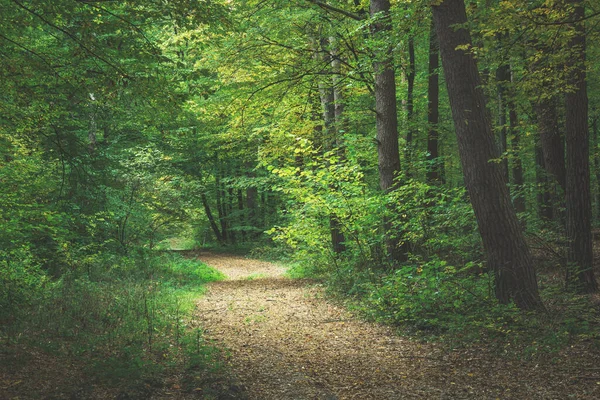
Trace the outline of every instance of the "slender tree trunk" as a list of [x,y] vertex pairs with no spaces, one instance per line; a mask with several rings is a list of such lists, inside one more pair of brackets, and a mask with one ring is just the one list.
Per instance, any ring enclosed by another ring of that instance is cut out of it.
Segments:
[[[253,228],[250,232],[250,236],[257,236],[260,231],[259,229],[260,225],[258,215],[258,204],[257,200],[258,196],[258,190],[256,186],[251,185],[246,188],[246,197],[245,195],[246,203],[247,217],[248,225]],[[250,163],[246,163],[245,167],[247,178],[251,179],[255,179],[255,174]]]
[[[396,185],[395,179],[400,171],[400,163],[398,139],[398,128],[396,95],[395,74],[393,64],[393,57],[391,44],[386,44],[384,48],[375,52],[373,65],[375,78],[375,102],[378,155],[379,179],[381,188],[385,193],[394,189]],[[390,4],[389,0],[370,0],[370,13],[372,17],[377,17],[377,22],[372,24],[372,34],[374,38],[386,40],[391,30]],[[406,249],[396,237],[400,236],[392,234],[390,221],[384,221],[384,226],[386,238],[386,247],[388,255],[393,262],[406,261]]]
[[[331,49],[331,68],[333,73],[332,82],[334,105],[334,135],[333,142],[334,148],[341,160],[345,160],[345,155],[344,146],[342,138],[347,129],[347,121],[344,114],[345,101],[340,79],[341,73],[341,62],[337,47],[336,38],[330,38],[329,42]],[[342,229],[342,225],[337,215],[333,213],[330,216],[330,225],[331,239],[334,252],[339,254],[347,250],[345,243],[346,239]]]
[[229,228],[229,236],[231,244],[237,244],[237,236],[235,230],[231,229],[234,225],[233,214],[235,198],[234,189],[230,187],[226,192],[226,199],[227,197],[226,206],[227,214],[226,218],[227,220],[227,224]]
[[583,21],[585,16],[584,4],[582,0],[568,0],[575,7],[572,16],[574,20],[583,22],[574,24],[575,35],[571,40],[569,47],[575,53],[569,58],[568,65],[570,69],[568,84],[574,89],[568,91],[565,96],[566,114],[566,148],[567,152],[566,173],[566,227],[568,242],[568,253],[567,284],[575,286],[579,291],[589,293],[598,291],[598,285],[594,275],[591,224],[591,200],[590,183],[589,150],[588,102],[585,65],[586,53],[586,46],[585,25]]
[[205,212],[206,215],[209,221],[211,227],[219,244],[224,244],[224,241],[220,231],[210,208],[206,195],[202,192],[201,197],[201,198]]
[[343,136],[348,130],[348,120],[345,116],[345,98],[343,89],[341,76],[342,72],[340,55],[338,49],[337,41],[334,37],[330,38],[331,52],[332,55],[331,62],[333,77],[334,108],[335,130],[335,145],[338,150],[338,155],[343,159],[345,159],[345,153],[344,149]]
[[536,167],[536,179],[538,212],[541,219],[547,221],[553,221],[554,217],[553,210],[553,206],[549,190],[548,189],[549,182],[548,181],[548,175],[546,172],[546,168],[544,164],[544,155],[538,138],[535,145]]
[[428,183],[439,184],[445,181],[441,173],[442,161],[439,157],[439,133],[438,129],[439,117],[439,77],[438,73],[439,63],[439,51],[433,18],[431,22],[429,49],[428,76],[428,133],[427,146],[428,150],[427,157],[428,162],[427,173],[427,179]]
[[[244,205],[243,191],[239,188],[237,191],[237,203],[239,214],[239,216],[238,221],[241,226],[247,226],[247,222],[246,217]],[[247,233],[245,228],[243,228],[242,230],[241,228],[242,241],[245,242],[247,238]]]
[[539,309],[543,307],[539,296],[533,260],[508,194],[506,181],[499,165],[489,161],[497,158],[498,154],[476,63],[471,53],[458,48],[472,43],[470,34],[466,28],[467,16],[463,0],[446,0],[432,7],[440,50],[458,143],[459,151],[467,189],[474,209],[487,258],[489,267],[494,271],[496,296],[501,303],[507,303],[512,299],[520,309]]
[[[336,91],[333,78],[325,82],[321,81],[318,83],[322,112],[323,120],[325,128],[324,150],[327,151],[335,150],[338,142],[337,121],[341,116],[342,109],[336,109]],[[338,254],[346,250],[344,243],[345,239],[339,219],[335,212],[331,212],[329,216],[329,225],[331,237],[331,244],[335,253]],[[328,38],[323,38],[317,42],[321,45],[315,48],[315,59],[327,69],[326,72],[333,71],[334,63],[334,59],[330,53],[330,44]],[[335,191],[335,185],[331,184],[330,190]],[[336,112],[340,114],[336,119]],[[341,93],[338,92],[338,98]]]
[[416,72],[415,50],[414,43],[414,38],[411,34],[408,39],[408,43],[409,63],[406,75],[407,81],[407,102],[406,106],[407,116],[406,156],[406,164],[405,168],[412,168],[412,158],[414,143],[413,143],[415,134],[414,125],[414,88]]
[[510,80],[510,66],[507,64],[502,64],[496,71],[498,99],[498,131],[499,135],[498,139],[499,147],[499,151],[502,158],[501,164],[503,173],[506,181],[509,182],[509,172],[508,159],[505,155],[508,147],[507,142],[507,125],[506,116],[507,90],[506,85]]
[[[320,80],[318,83],[319,94],[322,110],[322,116],[325,128],[324,149],[327,150],[332,150],[335,134],[335,107],[334,90],[331,81]],[[331,62],[331,57],[329,53],[329,42],[327,38],[323,38],[319,39],[316,39],[314,45],[314,59],[325,68],[324,72],[330,72]]]
[[228,235],[227,216],[226,205],[224,197],[224,192],[221,187],[220,170],[217,170],[215,177],[215,186],[217,209],[218,215],[221,228],[221,235],[223,243],[227,243],[229,239]]
[[89,93],[90,103],[87,105],[90,109],[89,120],[88,143],[88,148],[91,154],[95,152],[97,144],[97,129],[96,114],[97,110],[96,103],[96,99],[93,93]]
[[[509,128],[512,158],[512,170],[513,186],[515,190],[514,197],[514,206],[517,213],[522,213],[526,211],[526,207],[525,196],[523,191],[524,183],[524,176],[521,155],[520,135],[519,126],[519,121],[516,106],[513,99],[512,93],[507,102],[507,106],[509,114]],[[512,72],[511,74],[511,81],[512,79]]]

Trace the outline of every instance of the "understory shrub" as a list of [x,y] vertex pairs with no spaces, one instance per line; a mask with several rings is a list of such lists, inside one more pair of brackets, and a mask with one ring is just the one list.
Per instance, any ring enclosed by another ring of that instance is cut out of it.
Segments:
[[454,345],[481,341],[487,346],[518,358],[551,355],[578,341],[597,342],[600,337],[600,310],[592,304],[589,296],[577,295],[564,290],[560,282],[544,282],[541,292],[546,308],[545,312],[523,312],[513,304],[499,304],[494,297],[492,275],[476,264],[471,263],[459,270],[442,260],[434,259],[427,262],[407,264],[394,271],[382,272],[364,271],[351,275],[352,279],[332,280],[330,288],[346,297],[351,296],[350,307],[368,318],[401,327],[423,338],[435,337]]
[[109,269],[97,267],[91,278],[86,271],[74,270],[51,284],[44,285],[43,292],[36,298],[31,297],[31,289],[24,294],[30,301],[30,306],[19,320],[13,320],[9,330],[4,331],[5,340],[22,342],[42,347],[59,355],[78,358],[86,363],[90,369],[90,375],[102,380],[135,382],[152,377],[169,368],[198,365],[200,359],[209,364],[216,361],[210,356],[214,351],[203,344],[200,328],[192,323],[194,302],[207,282],[222,279],[223,275],[199,261],[186,259],[176,254],[165,253],[135,258],[123,257]]
[[50,282],[45,273],[35,261],[28,248],[22,247],[9,252],[0,250],[0,332],[1,334],[3,326],[6,331],[24,319],[32,306],[41,302],[45,291]]
[[493,304],[491,288],[490,276],[482,271],[478,265],[470,264],[459,270],[442,260],[434,259],[423,263],[406,265],[380,278],[378,282],[370,283],[362,300],[373,317],[397,324],[410,324],[420,329],[444,331],[455,328],[460,328],[474,309],[488,309]]

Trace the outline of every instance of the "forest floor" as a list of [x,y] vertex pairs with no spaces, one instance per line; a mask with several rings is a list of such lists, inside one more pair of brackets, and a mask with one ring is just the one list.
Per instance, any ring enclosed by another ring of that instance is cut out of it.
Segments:
[[204,341],[222,350],[220,358],[227,366],[212,376],[200,371],[178,371],[164,377],[163,381],[145,384],[142,391],[95,384],[92,376],[86,376],[79,362],[60,359],[36,349],[0,350],[0,399],[171,399],[318,400],[370,399],[600,399],[600,358],[590,345],[579,344],[552,355],[530,359],[502,354],[492,345],[471,345],[452,350],[440,343],[429,343],[401,335],[392,328],[361,320],[325,295],[324,288],[315,281],[290,279],[285,276],[285,269],[273,264],[241,257],[200,251],[186,253],[225,273],[227,280],[209,284],[207,291],[199,300],[191,324],[204,330]]
[[566,399],[600,399],[600,365],[597,354],[590,354],[586,348],[575,346],[546,359],[522,360],[497,354],[497,350],[477,346],[451,350],[439,344],[426,343],[396,334],[392,328],[360,320],[325,297],[323,288],[314,282],[285,278],[284,269],[272,264],[240,257],[201,252],[196,257],[228,276],[228,280],[211,283],[207,292],[197,303],[197,323],[205,329],[205,338],[226,351],[226,361],[240,388],[239,398],[262,400],[309,399]]

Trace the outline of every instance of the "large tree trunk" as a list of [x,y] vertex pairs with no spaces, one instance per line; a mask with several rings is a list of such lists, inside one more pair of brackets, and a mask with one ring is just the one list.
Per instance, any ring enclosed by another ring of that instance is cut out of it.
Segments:
[[433,184],[443,183],[444,179],[442,173],[442,161],[439,157],[439,133],[438,129],[439,117],[439,77],[438,73],[439,63],[439,52],[434,23],[432,19],[430,31],[428,71],[428,118],[427,157],[428,162],[426,178],[428,183]]
[[535,108],[540,138],[540,144],[543,160],[544,169],[548,177],[545,189],[548,195],[545,195],[550,201],[552,209],[546,209],[546,217],[553,217],[549,220],[554,220],[564,224],[565,220],[564,209],[564,196],[566,188],[565,142],[564,138],[559,129],[559,122],[556,97],[542,98],[535,104]]
[[[378,153],[379,181],[381,189],[386,192],[393,190],[396,184],[395,179],[400,171],[400,163],[398,139],[398,128],[396,95],[395,74],[393,64],[393,57],[391,44],[375,52],[373,61],[375,88],[376,134]],[[377,39],[387,40],[391,30],[390,0],[370,0],[370,13],[372,17],[377,17],[377,22],[372,24],[372,35]],[[406,261],[406,251],[397,238],[391,231],[391,224],[384,220],[387,252],[392,261]]]
[[593,259],[591,225],[591,200],[590,183],[589,150],[588,103],[585,66],[586,48],[585,26],[583,20],[585,16],[583,0],[568,0],[575,6],[572,16],[574,21],[582,21],[575,24],[575,35],[571,40],[569,47],[574,53],[568,60],[570,89],[566,94],[565,98],[566,112],[566,147],[567,151],[566,174],[566,227],[568,242],[568,255],[567,284],[573,285],[581,292],[595,292],[598,288],[593,269]]
[[598,117],[594,117],[592,124],[592,137],[593,141],[592,154],[594,166],[595,176],[597,188],[595,195],[596,197],[596,221],[600,220],[600,157],[598,145],[599,138],[598,135]]
[[[395,77],[393,65],[393,58],[391,44],[384,49],[376,52],[374,61],[375,85],[376,136],[378,147],[378,160],[380,184],[381,189],[385,191],[391,190],[395,184],[394,180],[400,171],[400,164],[398,140],[398,130]],[[371,0],[370,11],[372,16],[378,16],[378,22],[373,24],[372,30],[375,37],[381,38],[391,30],[389,12],[391,3],[387,0]]]
[[541,147],[543,152],[545,169],[556,181],[564,191],[566,188],[566,175],[564,138],[560,133],[558,121],[557,102],[555,97],[543,98],[539,100],[535,106],[537,117],[540,136]]
[[532,256],[523,235],[515,212],[512,206],[501,167],[496,163],[489,161],[498,158],[498,154],[483,92],[480,83],[480,78],[475,60],[469,52],[457,48],[472,45],[470,34],[464,27],[468,21],[463,0],[445,0],[439,5],[432,7],[440,50],[458,143],[459,150],[466,186],[474,209],[487,258],[488,265],[495,273],[495,295],[502,304],[513,300],[520,309],[538,309],[543,307],[538,293],[538,289]]

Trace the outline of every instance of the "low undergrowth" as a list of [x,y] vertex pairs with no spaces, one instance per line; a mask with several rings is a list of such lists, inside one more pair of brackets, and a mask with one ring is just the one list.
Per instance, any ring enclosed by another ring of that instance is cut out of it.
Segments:
[[492,277],[479,264],[469,263],[459,269],[440,259],[434,259],[429,261],[408,263],[395,270],[355,269],[347,265],[325,273],[299,264],[290,272],[293,277],[314,277],[317,273],[327,283],[330,293],[354,311],[368,319],[397,326],[404,332],[425,340],[443,341],[453,347],[480,344],[496,352],[519,358],[551,357],[576,344],[597,345],[600,334],[600,309],[596,300],[590,296],[576,295],[563,289],[559,275],[545,271],[539,274],[541,295],[546,306],[545,312],[522,312],[512,304],[504,305],[498,304],[494,297]]
[[[9,346],[37,347],[56,356],[83,363],[87,375],[96,383],[134,388],[138,386],[158,383],[166,373],[185,370],[210,372],[219,366],[214,350],[203,342],[202,333],[192,320],[195,299],[201,294],[206,283],[224,278],[222,274],[198,261],[186,259],[176,254],[147,252],[133,257],[112,257],[108,259],[96,259],[86,268],[73,269],[57,280],[49,279],[39,269],[37,274],[19,274],[19,268],[5,266],[3,280],[12,285],[10,293],[1,298],[9,310],[4,315],[4,323],[0,329],[1,340]],[[36,270],[35,265],[21,265],[22,270]],[[23,301],[20,290],[27,290],[27,302]],[[27,276],[30,281],[20,282],[22,276]],[[194,387],[202,383],[190,382]]]

